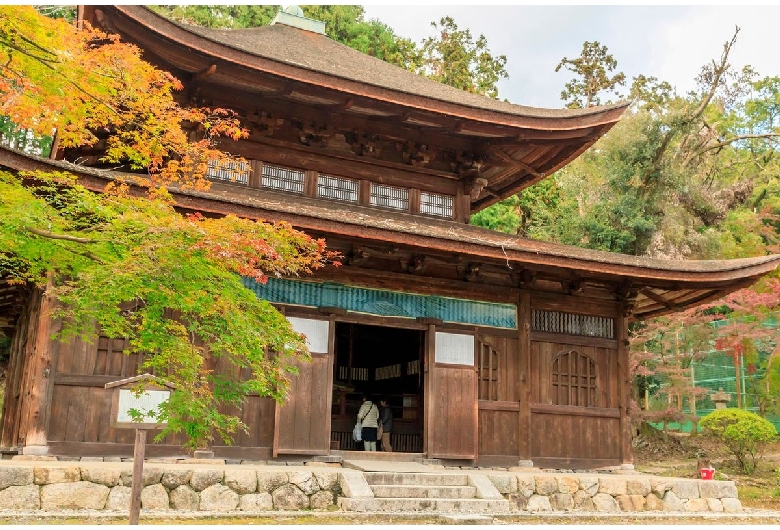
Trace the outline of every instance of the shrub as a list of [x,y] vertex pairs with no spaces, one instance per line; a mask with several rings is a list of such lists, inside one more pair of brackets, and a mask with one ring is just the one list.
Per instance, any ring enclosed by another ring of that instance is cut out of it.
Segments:
[[739,409],[729,408],[714,411],[699,422],[707,434],[720,439],[726,447],[736,458],[741,470],[747,474],[752,474],[761,459],[768,444],[777,438],[777,431],[770,422],[754,413]]

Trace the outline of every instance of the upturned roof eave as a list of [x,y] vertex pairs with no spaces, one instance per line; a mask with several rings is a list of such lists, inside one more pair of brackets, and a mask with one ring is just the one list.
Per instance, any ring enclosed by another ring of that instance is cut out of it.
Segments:
[[271,74],[287,79],[334,90],[416,110],[432,112],[483,123],[516,128],[546,130],[572,130],[616,124],[630,103],[626,101],[604,106],[581,109],[543,109],[518,105],[512,105],[516,112],[512,113],[420,95],[415,93],[362,82],[332,74],[310,69],[303,65],[288,63],[257,55],[205,35],[194,33],[184,25],[173,22],[143,6],[118,5],[114,6],[95,6],[103,9],[108,8],[115,10],[135,23],[169,41],[206,55],[215,60],[225,61],[252,70]]
[[[240,214],[256,218],[282,217],[301,229],[316,230],[336,235],[387,242],[462,254],[471,257],[503,262],[544,266],[627,280],[635,279],[648,285],[673,289],[703,285],[727,287],[731,283],[757,278],[776,269],[780,262],[780,254],[729,260],[676,261],[618,254],[526,239],[458,223],[359,207],[350,207],[349,215],[329,202],[313,199],[294,197],[263,191],[255,196],[245,193],[237,194],[237,186],[215,183],[209,191],[171,187],[179,206],[192,209],[194,199],[198,208],[216,213],[225,213],[229,205],[241,209]],[[68,171],[79,176],[87,187],[100,191],[106,183],[120,179],[142,184],[143,176],[87,168],[28,155],[0,147],[0,166],[16,171],[47,170]]]

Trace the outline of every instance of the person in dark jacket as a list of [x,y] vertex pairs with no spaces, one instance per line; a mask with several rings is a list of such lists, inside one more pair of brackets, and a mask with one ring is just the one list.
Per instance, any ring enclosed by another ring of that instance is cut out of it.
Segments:
[[392,452],[392,448],[390,440],[391,434],[393,427],[393,418],[391,408],[389,407],[386,399],[380,399],[379,416],[379,422],[382,428],[381,445],[383,451],[388,452]]

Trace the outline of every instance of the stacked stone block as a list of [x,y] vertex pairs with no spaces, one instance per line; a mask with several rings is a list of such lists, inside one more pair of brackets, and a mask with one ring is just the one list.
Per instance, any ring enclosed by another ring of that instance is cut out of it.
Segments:
[[[142,510],[160,511],[253,512],[272,510],[326,510],[334,507],[340,493],[339,473],[330,471],[317,471],[265,472],[241,466],[230,466],[223,469],[167,469],[151,467],[144,469],[142,481],[141,504]],[[132,471],[101,467],[71,466],[67,467],[0,467],[0,510],[47,511],[94,510],[129,511],[132,479]]]
[[610,513],[651,511],[680,512],[741,512],[742,508],[734,483],[729,481],[712,481],[635,476],[545,475],[489,475],[496,488],[511,502],[514,511],[543,512],[590,511]]
[[[353,471],[308,470],[272,471],[242,465],[199,468],[147,465],[143,472],[141,500],[143,511],[165,511],[233,513],[275,510],[320,510],[339,509],[339,498],[373,498],[374,494],[364,480],[346,480],[351,476],[360,474]],[[495,499],[508,499],[511,511],[537,513],[583,511],[611,513],[652,511],[677,512],[741,512],[742,508],[734,482],[622,475],[487,472],[475,474],[468,479],[472,482],[481,480],[496,488]],[[124,512],[129,511],[132,474],[130,469],[62,463],[58,465],[0,466],[0,510],[15,510],[52,512],[78,510],[97,510]]]

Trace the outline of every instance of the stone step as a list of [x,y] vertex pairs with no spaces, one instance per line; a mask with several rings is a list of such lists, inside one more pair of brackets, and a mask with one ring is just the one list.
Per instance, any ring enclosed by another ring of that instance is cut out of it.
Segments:
[[394,462],[413,462],[424,459],[424,453],[409,453],[373,451],[359,451],[331,450],[330,455],[341,457],[344,460],[372,460]]
[[460,514],[504,514],[510,512],[510,505],[508,500],[458,499],[430,499],[408,498],[339,498],[338,503],[342,510],[355,512],[394,513],[415,513]]
[[413,498],[458,499],[471,499],[475,498],[476,492],[476,488],[469,486],[441,486],[397,485],[373,485],[371,488],[376,498]]
[[364,474],[366,480],[369,485],[424,486],[469,486],[468,476],[463,474],[440,474],[418,473],[368,472]]

